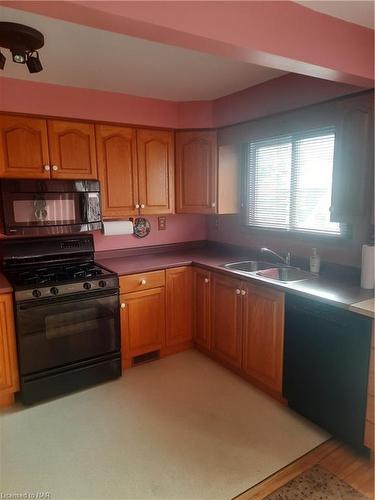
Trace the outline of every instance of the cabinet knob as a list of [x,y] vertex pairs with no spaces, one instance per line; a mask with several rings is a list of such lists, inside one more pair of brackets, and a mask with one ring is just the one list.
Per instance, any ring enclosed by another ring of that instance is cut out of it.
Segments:
[[241,290],[240,289],[236,289],[235,293],[238,295],[242,294],[241,293]]
[[126,304],[125,303],[121,303],[120,306],[120,307],[123,311],[126,307]]
[[53,165],[52,168],[53,171],[57,171],[59,167],[57,165]]
[[145,279],[141,279],[143,280],[140,280],[140,285],[145,285],[146,284],[146,280]]
[[211,205],[212,208],[215,208],[216,207],[216,203],[214,202],[212,202]]
[[205,283],[209,283],[209,279],[207,278],[205,278],[204,281]]
[[241,290],[241,295],[244,295],[242,296],[246,295],[246,291],[245,290]]
[[140,207],[141,206],[137,203],[135,206],[136,209],[139,209]]
[[50,167],[51,169],[50,165],[45,165],[44,168],[45,171],[50,171]]
[[146,205],[142,204],[141,203],[140,208],[145,208],[145,206]]

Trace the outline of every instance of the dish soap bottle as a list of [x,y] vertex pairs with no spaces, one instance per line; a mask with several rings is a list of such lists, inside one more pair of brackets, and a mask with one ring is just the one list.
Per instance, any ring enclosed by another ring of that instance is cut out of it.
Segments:
[[315,274],[319,274],[320,268],[320,257],[317,253],[317,249],[315,248],[312,249],[312,254],[310,257],[310,272],[314,273]]

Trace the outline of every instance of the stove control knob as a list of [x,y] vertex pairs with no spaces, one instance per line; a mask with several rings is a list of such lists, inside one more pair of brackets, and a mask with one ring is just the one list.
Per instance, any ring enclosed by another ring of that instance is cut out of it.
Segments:
[[87,290],[90,290],[91,288],[91,283],[87,282],[86,281],[83,285],[83,288]]
[[59,292],[58,288],[54,287],[53,286],[50,290],[50,293],[54,295],[57,295]]
[[33,289],[32,295],[37,298],[41,296],[41,294],[40,290],[36,289],[34,291]]
[[106,287],[107,284],[106,281],[102,280],[100,280],[98,284],[100,288],[101,287],[102,288]]

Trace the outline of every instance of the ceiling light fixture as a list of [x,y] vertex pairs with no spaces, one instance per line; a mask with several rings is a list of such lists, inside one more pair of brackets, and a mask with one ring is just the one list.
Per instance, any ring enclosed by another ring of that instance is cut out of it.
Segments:
[[[30,73],[35,73],[40,72],[43,68],[37,50],[44,46],[44,38],[43,34],[33,28],[16,23],[6,22],[0,22],[0,47],[8,49],[11,51],[13,62],[20,64],[26,64]],[[0,51],[0,69],[4,68],[6,59],[4,55]]]

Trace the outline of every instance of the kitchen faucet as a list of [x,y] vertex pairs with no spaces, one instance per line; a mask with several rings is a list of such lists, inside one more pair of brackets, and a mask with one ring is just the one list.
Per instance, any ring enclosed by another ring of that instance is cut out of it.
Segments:
[[282,257],[282,256],[270,249],[265,247],[262,247],[260,250],[261,253],[268,253],[272,254],[282,261],[282,262],[288,266],[290,266],[291,258],[291,253],[289,252],[288,251],[285,258]]

